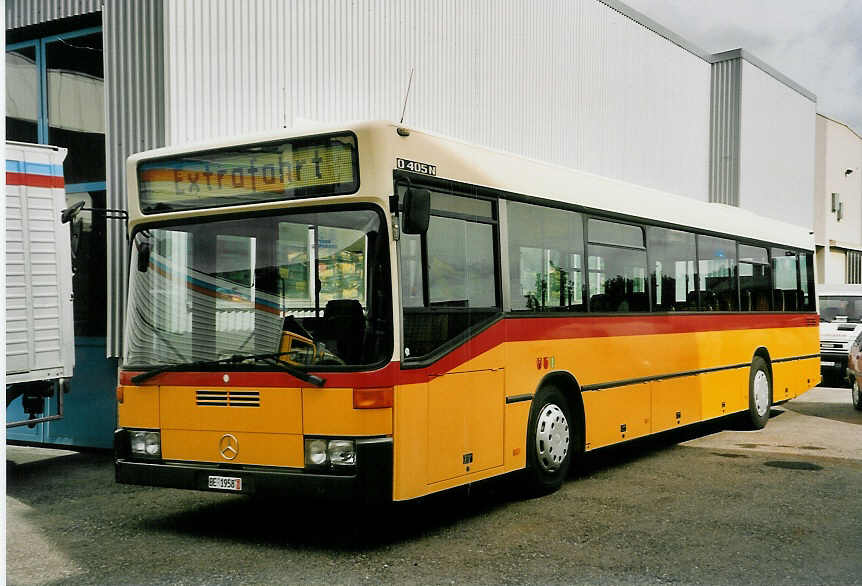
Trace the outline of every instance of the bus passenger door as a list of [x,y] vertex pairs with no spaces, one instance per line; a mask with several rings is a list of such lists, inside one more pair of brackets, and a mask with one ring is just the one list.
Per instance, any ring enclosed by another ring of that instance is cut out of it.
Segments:
[[[505,401],[502,345],[490,342],[502,324],[499,320],[502,310],[498,257],[496,253],[498,235],[497,202],[459,186],[448,190],[441,181],[430,187],[430,221],[424,234],[403,234],[399,243],[401,294],[403,313],[403,358],[406,366],[423,369],[428,374],[424,405],[414,405],[423,411],[427,431],[424,435],[425,479],[429,485],[503,465],[503,421]],[[396,179],[397,190],[402,199],[406,187]],[[414,177],[411,185],[418,187]]]
[[505,399],[503,369],[495,368],[451,373],[432,378],[428,386],[428,454],[427,477],[430,484],[503,465],[503,413]]

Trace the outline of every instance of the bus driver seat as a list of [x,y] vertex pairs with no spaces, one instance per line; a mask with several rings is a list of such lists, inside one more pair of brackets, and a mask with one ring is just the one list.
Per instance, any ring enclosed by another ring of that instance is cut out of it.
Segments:
[[324,310],[324,325],[327,341],[334,341],[334,351],[341,359],[348,363],[359,363],[364,346],[365,322],[365,317],[360,301],[353,299],[337,299],[328,301]]

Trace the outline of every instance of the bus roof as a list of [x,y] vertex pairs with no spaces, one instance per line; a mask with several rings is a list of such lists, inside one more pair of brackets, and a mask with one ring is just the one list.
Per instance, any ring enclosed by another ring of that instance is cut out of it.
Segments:
[[[127,162],[131,225],[142,219],[133,197],[137,187],[135,169],[137,163],[143,160],[338,131],[354,131],[359,138],[360,166],[387,164],[388,172],[369,174],[378,182],[368,181],[367,169],[362,171],[361,193],[383,195],[392,193],[391,169],[395,167],[397,157],[436,165],[436,178],[472,184],[533,198],[538,202],[555,202],[597,212],[606,212],[626,218],[650,220],[665,224],[810,250],[814,249],[813,230],[762,216],[734,206],[707,202],[524,157],[476,145],[386,121],[369,121],[332,125],[310,126],[272,133],[258,134],[202,143],[162,148],[132,155]],[[238,208],[220,208],[219,213],[242,211]],[[404,129],[400,135],[396,129]]]

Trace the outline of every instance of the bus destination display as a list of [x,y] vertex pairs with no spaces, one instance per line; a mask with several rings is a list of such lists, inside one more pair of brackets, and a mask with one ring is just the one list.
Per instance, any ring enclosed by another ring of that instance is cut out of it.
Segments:
[[221,150],[206,151],[139,163],[138,170],[141,210],[146,213],[238,205],[277,200],[353,193],[358,187],[358,162],[355,136],[350,133],[260,145],[239,146]]

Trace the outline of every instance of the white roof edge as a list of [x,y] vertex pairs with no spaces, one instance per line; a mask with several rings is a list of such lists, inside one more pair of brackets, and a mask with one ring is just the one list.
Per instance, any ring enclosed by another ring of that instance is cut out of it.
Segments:
[[394,125],[391,121],[351,121],[335,123],[320,123],[316,124],[303,120],[301,124],[293,127],[242,134],[235,134],[184,143],[169,145],[131,154],[126,161],[136,161],[143,158],[158,158],[182,153],[206,150],[211,150],[259,142],[274,141],[313,134],[320,134],[332,132],[347,131],[361,127],[383,124]]
[[723,52],[712,54],[684,38],[642,13],[630,7],[618,0],[598,0],[598,1],[641,25],[690,53],[702,59],[708,63],[713,64],[731,59],[742,58],[756,66],[780,82],[812,101],[816,103],[817,99],[815,94],[802,86],[752,54],[748,51],[741,48]]
[[862,141],[862,134],[859,133],[847,123],[843,122],[832,117],[826,114],[819,112],[816,115],[825,119],[837,125],[842,126],[852,133],[858,138]]
[[862,284],[838,284],[834,283],[832,284],[827,284],[819,285],[816,290],[818,296],[831,295],[836,295],[857,294],[862,296]]
[[[586,171],[528,158],[524,156],[493,149],[417,128],[410,128],[411,132],[421,133],[441,140],[471,148],[496,156],[519,160],[535,168],[554,169],[555,173],[567,179],[582,178],[587,183],[602,190],[601,196],[591,198],[582,196],[565,198],[559,192],[556,198],[549,197],[545,199],[632,217],[672,224],[699,230],[726,234],[730,236],[794,247],[814,251],[814,229],[762,216],[745,209],[721,203],[700,201],[689,197],[596,174]],[[520,190],[513,186],[528,173],[515,173],[507,190],[528,194],[533,181],[525,182]],[[655,209],[660,203],[668,213],[662,217],[656,214]],[[624,196],[620,197],[616,186],[625,188]],[[616,201],[607,200],[615,190],[617,194]],[[622,199],[634,200],[642,205],[632,205]],[[485,185],[489,187],[503,189],[502,185]],[[390,123],[392,127],[407,126]],[[701,220],[705,217],[710,218],[709,223]]]
[[25,147],[31,149],[36,149],[51,150],[57,152],[65,152],[68,150],[64,147],[59,146],[44,144],[23,142],[17,141],[6,140],[5,143],[8,146],[21,147]]
[[817,102],[816,94],[802,86],[751,53],[747,50],[740,48],[715,54],[709,59],[710,63],[716,63],[736,59],[743,59],[747,61],[772,77],[813,102]]
[[627,17],[683,49],[709,63],[711,59],[712,55],[705,50],[670,30],[644,14],[617,0],[597,0],[601,3]]
[[[129,156],[128,165],[146,158],[158,158],[187,152],[225,148],[232,146],[308,135],[351,130],[377,132],[400,127],[409,129],[412,136],[424,136],[435,141],[441,152],[440,158],[451,155],[450,160],[469,161],[469,169],[479,169],[470,180],[481,186],[529,195],[537,198],[644,220],[653,220],[667,224],[808,250],[814,250],[814,238],[812,229],[761,216],[744,209],[719,203],[711,203],[619,180],[494,149],[389,121],[361,121],[254,134],[213,141],[159,148]],[[441,167],[441,178],[464,181],[461,177],[447,176]],[[517,161],[523,164],[516,169],[512,163]]]
[[[835,248],[845,250],[862,251],[862,245],[833,240],[828,241],[830,248]],[[820,245],[825,247],[825,244],[820,244]]]

